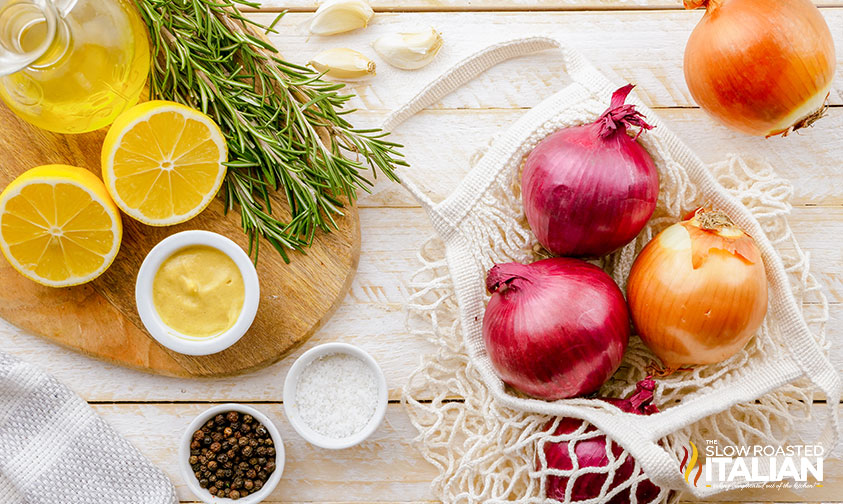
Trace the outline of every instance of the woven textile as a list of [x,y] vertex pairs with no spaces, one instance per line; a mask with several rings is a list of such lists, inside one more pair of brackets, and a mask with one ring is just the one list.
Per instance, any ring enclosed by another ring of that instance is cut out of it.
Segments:
[[0,352],[0,504],[172,504],[177,502],[174,487],[165,474],[154,466],[130,444],[105,423],[82,399],[56,380],[36,368],[6,354]]
[[[692,209],[707,203],[725,212],[758,242],[768,275],[771,303],[763,327],[740,353],[720,364],[703,366],[659,380],[654,401],[663,412],[649,416],[629,415],[601,401],[581,398],[549,402],[513,396],[495,374],[483,345],[481,326],[486,300],[484,274],[494,263],[535,261],[538,246],[524,219],[519,192],[520,168],[524,157],[540,140],[558,129],[590,122],[606,109],[614,86],[576,53],[564,49],[556,39],[537,37],[497,44],[461,62],[389,117],[384,125],[388,130],[500,61],[542,50],[561,48],[572,83],[535,107],[494,139],[456,190],[439,203],[431,200],[409,171],[404,177],[405,185],[427,211],[437,234],[419,252],[423,266],[411,281],[412,295],[408,304],[410,330],[434,343],[439,351],[425,357],[404,391],[411,420],[418,429],[422,454],[441,471],[433,486],[438,497],[446,502],[543,502],[548,477],[576,479],[594,471],[608,475],[600,495],[589,501],[597,504],[636,487],[646,476],[664,489],[655,500],[666,501],[684,490],[702,498],[725,489],[686,482],[679,465],[689,443],[716,440],[722,444],[780,444],[790,437],[794,424],[810,418],[813,394],[820,389],[832,406],[840,403],[840,377],[828,360],[824,328],[828,316],[827,301],[809,270],[808,255],[800,249],[787,223],[792,186],[769,167],[734,157],[706,167],[633,95],[630,100],[656,128],[639,137],[659,168],[661,192],[653,218],[633,242],[599,262],[624,290],[627,276],[636,255],[651,238]],[[546,442],[578,442],[604,433],[626,450],[620,457],[606,449],[607,466],[598,468],[546,469],[543,447]],[[636,336],[632,338],[621,368],[601,390],[602,396],[623,397],[630,394],[654,357]],[[838,443],[837,407],[831,407],[819,442],[828,452]],[[551,437],[546,424],[559,416],[585,419],[581,429]],[[636,459],[635,470],[622,484],[608,484],[630,455]],[[588,429],[588,422],[601,430]]]

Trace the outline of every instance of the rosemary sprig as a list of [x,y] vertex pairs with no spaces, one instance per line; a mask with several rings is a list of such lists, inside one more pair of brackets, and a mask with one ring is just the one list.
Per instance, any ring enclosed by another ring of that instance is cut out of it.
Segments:
[[[151,33],[153,60],[150,81],[151,98],[176,101],[201,110],[217,122],[226,136],[229,149],[228,171],[223,189],[227,212],[239,206],[242,226],[249,237],[251,254],[257,260],[260,237],[266,238],[288,263],[288,250],[302,250],[310,246],[317,230],[328,232],[337,227],[335,217],[343,215],[343,205],[356,200],[358,188],[368,191],[372,183],[364,173],[371,167],[374,178],[379,170],[396,182],[395,166],[406,165],[398,149],[402,146],[384,139],[387,133],[376,129],[355,129],[343,116],[353,111],[342,109],[353,95],[340,94],[344,84],[325,81],[312,69],[288,62],[259,34],[272,32],[282,13],[268,28],[244,16],[238,7],[259,8],[259,4],[244,0],[134,0]],[[289,205],[289,215],[283,215],[270,205],[270,192],[282,190]]]

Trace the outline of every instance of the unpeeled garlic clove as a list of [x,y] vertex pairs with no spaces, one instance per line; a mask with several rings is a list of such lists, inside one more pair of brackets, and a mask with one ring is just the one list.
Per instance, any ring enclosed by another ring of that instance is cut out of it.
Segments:
[[393,33],[382,36],[373,43],[373,48],[387,63],[400,69],[411,70],[420,68],[431,62],[442,46],[443,40],[439,32],[431,27],[418,32],[404,33]]
[[308,63],[319,72],[325,72],[328,76],[340,79],[349,80],[353,80],[375,75],[375,63],[364,55],[357,51],[345,48],[334,48],[323,51],[317,55]]
[[328,0],[319,7],[313,16],[310,26],[310,32],[317,35],[330,35],[342,33],[366,27],[374,12],[367,2],[363,0]]

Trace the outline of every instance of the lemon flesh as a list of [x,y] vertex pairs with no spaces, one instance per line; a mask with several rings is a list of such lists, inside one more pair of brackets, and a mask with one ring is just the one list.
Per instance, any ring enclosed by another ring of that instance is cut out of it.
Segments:
[[103,273],[110,265],[118,253],[122,237],[122,225],[119,211],[112,201],[103,183],[92,173],[82,168],[64,165],[48,165],[31,169],[18,177],[0,194],[0,250],[14,268],[25,276],[41,284],[53,287],[63,287],[89,282]]
[[151,101],[135,106],[118,117],[107,134],[102,151],[102,173],[107,188],[118,207],[131,217],[144,223],[155,226],[173,225],[193,218],[208,206],[221,186],[226,172],[227,149],[224,137],[216,124],[207,116],[198,111],[177,103],[164,101]]

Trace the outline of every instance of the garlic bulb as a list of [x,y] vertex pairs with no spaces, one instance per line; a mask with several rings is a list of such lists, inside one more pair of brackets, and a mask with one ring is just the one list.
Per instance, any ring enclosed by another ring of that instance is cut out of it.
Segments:
[[332,35],[366,27],[369,21],[374,16],[374,11],[365,0],[328,0],[319,7],[313,16],[310,26],[310,32],[317,35]]
[[373,43],[373,47],[380,56],[391,65],[401,69],[409,70],[421,68],[431,62],[441,48],[443,41],[440,33],[431,27],[421,31],[409,33],[393,33],[382,36]]
[[364,55],[354,50],[345,48],[333,48],[324,51],[315,56],[309,63],[314,69],[320,72],[326,72],[327,76],[345,80],[353,80],[375,75],[375,63]]

